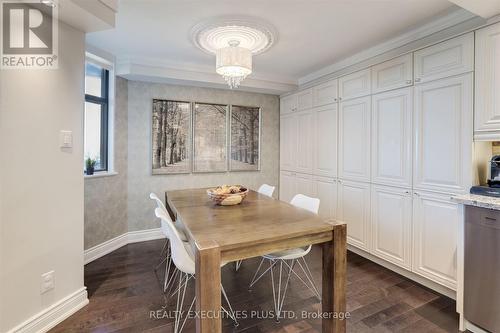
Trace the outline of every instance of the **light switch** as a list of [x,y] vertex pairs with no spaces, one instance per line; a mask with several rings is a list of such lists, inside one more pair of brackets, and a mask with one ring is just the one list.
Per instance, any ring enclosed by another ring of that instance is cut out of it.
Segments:
[[61,130],[60,133],[60,147],[63,148],[72,148],[73,144],[73,140],[72,131]]

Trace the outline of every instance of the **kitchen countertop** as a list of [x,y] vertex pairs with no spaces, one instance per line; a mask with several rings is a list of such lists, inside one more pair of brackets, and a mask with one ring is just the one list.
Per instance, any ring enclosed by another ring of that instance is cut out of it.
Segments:
[[491,209],[500,210],[500,198],[480,195],[472,194],[466,194],[462,195],[459,195],[452,197],[452,200],[458,203],[466,205],[479,207]]

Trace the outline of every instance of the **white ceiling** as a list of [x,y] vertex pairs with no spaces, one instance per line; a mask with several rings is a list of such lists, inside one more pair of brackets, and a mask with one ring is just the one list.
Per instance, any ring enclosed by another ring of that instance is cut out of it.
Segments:
[[285,84],[296,84],[300,78],[370,47],[424,24],[456,7],[446,0],[246,0],[121,0],[116,20],[116,28],[112,30],[90,33],[87,38],[88,43],[115,55],[118,62],[127,63],[129,70],[136,64],[143,66],[161,67],[165,69],[163,76],[181,69],[196,72],[213,73],[215,65],[215,58],[199,50],[191,43],[189,34],[192,27],[203,20],[220,16],[253,16],[274,25],[279,35],[279,41],[265,53],[254,57],[254,73],[251,78]]

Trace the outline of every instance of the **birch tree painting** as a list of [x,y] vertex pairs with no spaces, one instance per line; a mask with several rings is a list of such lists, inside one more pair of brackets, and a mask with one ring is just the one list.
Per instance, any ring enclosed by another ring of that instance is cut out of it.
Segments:
[[243,171],[260,170],[259,156],[260,148],[260,108],[254,107],[235,106],[233,105],[231,109],[231,131],[230,135],[231,149],[230,170],[234,171],[241,170]]
[[193,117],[194,137],[194,147],[193,172],[220,172],[227,171],[227,117],[228,109],[227,105],[208,104],[196,103],[194,109]]
[[152,136],[152,166],[153,174],[189,173],[191,164],[191,135],[190,131],[191,127],[191,116],[190,103],[155,99],[153,103]]

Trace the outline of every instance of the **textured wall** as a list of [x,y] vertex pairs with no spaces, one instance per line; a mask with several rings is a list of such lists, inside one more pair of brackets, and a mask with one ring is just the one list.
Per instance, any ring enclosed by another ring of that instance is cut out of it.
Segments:
[[[263,183],[277,185],[279,177],[279,100],[278,96],[226,90],[159,84],[134,81],[128,81],[128,215],[129,231],[148,229],[159,227],[158,223],[153,214],[154,205],[148,197],[149,193],[153,191],[163,198],[164,190],[203,187],[235,183],[242,184],[255,189]],[[152,102],[153,98],[227,104],[235,104],[247,106],[258,106],[262,107],[261,171],[170,175],[152,175],[151,168],[151,130]],[[277,196],[278,189],[274,192]]]
[[127,111],[128,97],[128,84],[127,80],[117,77],[116,82],[115,117],[115,127],[114,136],[115,140],[114,149],[114,156],[115,170],[118,174],[110,177],[90,178],[85,178],[85,218],[84,241],[85,249],[87,249],[123,234],[128,231],[127,212],[127,155],[128,149],[127,145],[128,121]]

